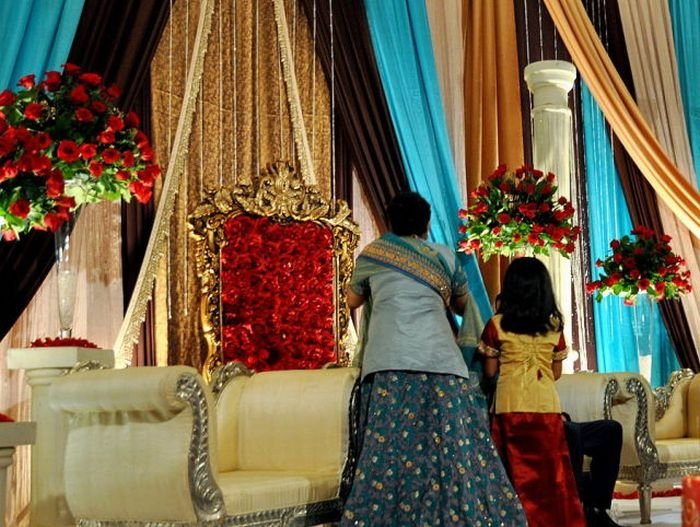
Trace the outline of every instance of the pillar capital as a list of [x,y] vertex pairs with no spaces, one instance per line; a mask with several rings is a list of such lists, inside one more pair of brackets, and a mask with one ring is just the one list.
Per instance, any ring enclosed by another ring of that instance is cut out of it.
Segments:
[[537,108],[541,106],[559,106],[568,107],[568,93],[573,87],[577,72],[573,64],[565,61],[555,60],[546,60],[532,63],[526,66],[524,70],[524,78],[530,91],[533,95],[533,107]]

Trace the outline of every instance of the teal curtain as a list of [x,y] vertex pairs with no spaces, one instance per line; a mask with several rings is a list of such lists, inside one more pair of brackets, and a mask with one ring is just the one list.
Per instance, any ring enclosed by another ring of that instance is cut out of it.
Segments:
[[[431,239],[456,249],[460,223],[457,214],[461,205],[455,170],[452,157],[434,57],[427,13],[424,0],[364,0],[377,65],[411,189],[421,194],[431,203],[433,211],[430,232]],[[474,255],[462,255],[470,286],[470,291],[482,322],[490,318],[492,311],[482,278]]]
[[[611,253],[610,241],[630,233],[633,227],[616,168],[603,115],[586,85],[582,82],[582,104],[589,225],[590,233],[590,249],[593,265],[598,258],[603,259]],[[634,335],[632,329],[633,316],[631,307],[625,306],[620,298],[608,295],[600,303],[594,302],[593,308],[598,369],[602,372],[639,371]],[[652,357],[652,386],[658,386],[666,382],[670,373],[679,367],[674,351],[661,318],[658,305],[654,304],[652,318],[653,337],[654,343]],[[598,268],[592,266],[593,280],[598,277]]]
[[677,64],[684,110],[691,146],[696,177],[700,179],[700,70],[698,66],[700,59],[700,0],[669,0],[669,8],[671,16]]
[[35,74],[39,81],[47,70],[60,70],[68,55],[82,11],[84,0],[2,0],[0,4],[0,40],[3,44],[3,52],[0,58],[0,89],[15,89],[18,79],[27,74]]

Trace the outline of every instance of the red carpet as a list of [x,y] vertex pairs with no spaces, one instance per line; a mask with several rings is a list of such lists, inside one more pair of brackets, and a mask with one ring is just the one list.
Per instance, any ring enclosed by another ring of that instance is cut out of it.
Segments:
[[[659,491],[652,491],[652,497],[667,497],[680,496],[683,490],[679,488],[675,488],[667,490]],[[630,493],[613,492],[613,499],[638,499],[639,495],[637,490]]]

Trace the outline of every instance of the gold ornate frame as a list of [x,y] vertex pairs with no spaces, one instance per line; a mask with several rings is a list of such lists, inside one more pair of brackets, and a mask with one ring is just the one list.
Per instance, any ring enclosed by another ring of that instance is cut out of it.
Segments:
[[330,229],[333,236],[334,290],[336,355],[340,364],[347,364],[349,360],[348,345],[350,312],[343,292],[350,280],[353,264],[353,252],[359,242],[359,228],[351,217],[351,212],[345,200],[337,200],[334,207],[320,194],[315,185],[307,185],[291,164],[282,160],[268,165],[249,181],[243,181],[232,188],[224,187],[206,193],[201,203],[188,217],[191,235],[195,240],[195,253],[197,272],[201,288],[200,316],[203,330],[208,346],[208,352],[202,374],[209,380],[215,368],[223,365],[221,346],[220,277],[220,252],[226,241],[224,229],[227,220],[241,214],[270,217],[281,222],[292,221],[312,221]]

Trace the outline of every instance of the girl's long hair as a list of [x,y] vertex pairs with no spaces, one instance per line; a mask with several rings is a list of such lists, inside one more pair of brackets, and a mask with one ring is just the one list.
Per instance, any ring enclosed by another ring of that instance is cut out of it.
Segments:
[[556,304],[551,280],[548,270],[541,261],[531,257],[521,257],[512,261],[506,272],[502,289],[496,300],[496,312],[503,315],[501,322],[502,329],[513,333],[533,335],[544,334],[550,331],[560,331],[563,327],[562,316]]

